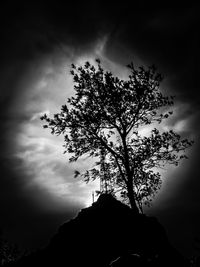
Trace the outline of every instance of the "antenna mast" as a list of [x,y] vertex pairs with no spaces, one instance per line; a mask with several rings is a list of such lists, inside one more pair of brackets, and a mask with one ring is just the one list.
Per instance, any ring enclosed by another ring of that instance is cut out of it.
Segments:
[[106,151],[104,147],[101,147],[100,154],[100,194],[104,193],[107,194],[108,194],[110,190],[109,189],[110,185],[108,184],[110,180],[109,172],[108,168],[106,164]]

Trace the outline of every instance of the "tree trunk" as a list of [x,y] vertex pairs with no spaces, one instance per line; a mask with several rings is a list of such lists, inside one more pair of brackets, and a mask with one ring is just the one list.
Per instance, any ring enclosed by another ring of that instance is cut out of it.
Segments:
[[136,204],[136,202],[134,196],[133,186],[132,181],[128,183],[127,189],[127,193],[130,204],[131,207],[134,213],[137,214],[139,213],[139,210]]
[[133,185],[133,181],[131,172],[129,162],[129,156],[127,146],[126,139],[126,135],[125,133],[123,137],[122,135],[122,141],[124,149],[124,158],[125,162],[124,165],[126,170],[127,178],[127,192],[130,204],[131,207],[134,213],[137,214],[139,213],[139,210],[136,204],[136,202],[134,196]]

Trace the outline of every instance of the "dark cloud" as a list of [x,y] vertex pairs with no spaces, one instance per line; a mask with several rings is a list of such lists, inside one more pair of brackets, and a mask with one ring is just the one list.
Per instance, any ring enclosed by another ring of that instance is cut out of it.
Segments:
[[[147,64],[156,64],[156,65],[166,78],[170,78],[174,91],[178,93],[183,97],[187,96],[190,100],[199,101],[195,98],[198,91],[199,64],[200,54],[198,49],[200,40],[198,8],[196,6],[192,8],[162,9],[145,10],[143,13],[139,8],[137,15],[129,16],[124,18],[117,31],[112,35],[110,50],[108,48],[108,55],[116,43],[121,43],[134,54],[134,53],[138,56]],[[118,58],[114,53],[113,57],[117,62]],[[126,61],[131,60],[128,57]]]
[[[38,241],[39,237],[36,233],[46,231],[41,239],[45,240],[60,222],[70,217],[76,208],[69,207],[65,214],[61,213],[46,212],[38,206],[38,202],[33,200],[34,195],[40,198],[50,198],[46,192],[40,188],[32,188],[31,198],[29,189],[24,188],[24,179],[30,179],[19,167],[22,163],[13,158],[15,147],[15,133],[22,124],[30,119],[30,114],[18,115],[24,100],[23,95],[25,87],[21,86],[21,81],[32,63],[49,55],[56,49],[62,50],[64,45],[72,47],[76,56],[84,51],[89,51],[96,40],[107,34],[108,38],[105,49],[105,55],[114,62],[124,65],[139,58],[146,65],[156,64],[159,70],[165,77],[164,83],[166,90],[174,93],[177,97],[177,104],[183,103],[188,105],[188,109],[179,113],[179,120],[194,114],[188,125],[190,133],[194,133],[194,137],[198,140],[200,131],[198,124],[199,118],[199,81],[200,71],[199,67],[200,55],[199,49],[200,39],[199,6],[171,8],[159,8],[152,5],[138,4],[132,5],[128,2],[106,4],[101,1],[72,1],[67,5],[58,2],[50,3],[32,3],[28,0],[27,4],[11,3],[1,4],[0,19],[0,34],[2,40],[0,44],[0,116],[1,130],[0,134],[1,154],[0,204],[1,224],[16,240],[20,240],[26,246],[35,237],[34,246],[39,246],[44,241]],[[171,236],[175,231],[175,225],[182,225],[182,232],[188,230],[190,238],[199,232],[197,224],[199,217],[198,213],[200,200],[198,195],[199,181],[198,159],[199,145],[196,141],[195,150],[191,159],[191,167],[183,175],[184,181],[168,201],[167,206],[159,207],[156,211],[170,230]],[[195,229],[195,234],[189,230],[193,225]],[[185,179],[186,174],[189,178]]]

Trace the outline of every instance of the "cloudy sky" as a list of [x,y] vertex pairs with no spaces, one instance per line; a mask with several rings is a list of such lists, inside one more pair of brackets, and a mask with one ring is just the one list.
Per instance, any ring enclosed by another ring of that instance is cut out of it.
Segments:
[[73,180],[73,171],[77,168],[87,168],[90,162],[82,160],[74,164],[68,164],[68,155],[63,155],[63,137],[55,137],[42,128],[42,123],[39,118],[45,112],[51,115],[59,111],[60,107],[73,93],[73,87],[72,78],[69,73],[71,63],[81,64],[87,61],[94,62],[95,58],[100,58],[104,67],[122,78],[126,78],[128,74],[125,66],[132,61],[137,66],[155,64],[165,78],[161,86],[164,93],[176,95],[173,119],[165,123],[164,127],[168,129],[172,128],[182,135],[195,140],[195,145],[188,152],[189,160],[185,161],[177,168],[167,168],[162,172],[163,178],[163,187],[154,203],[153,207],[147,210],[148,214],[156,215],[165,227],[172,243],[181,251],[189,255],[194,253],[195,238],[200,237],[200,184],[199,165],[200,109],[199,83],[200,71],[199,65],[200,57],[200,49],[199,6],[193,6],[185,8],[160,8],[152,6],[123,4],[115,5],[110,4],[103,5],[101,1],[83,1],[67,6],[59,3],[15,5],[9,3],[1,6],[0,17],[0,32],[1,36],[0,49],[0,142],[1,146],[0,155],[0,227],[7,236],[23,247],[34,249],[46,244],[61,223],[75,216],[79,209],[91,204],[92,191],[99,187],[98,182],[87,185],[78,180]]

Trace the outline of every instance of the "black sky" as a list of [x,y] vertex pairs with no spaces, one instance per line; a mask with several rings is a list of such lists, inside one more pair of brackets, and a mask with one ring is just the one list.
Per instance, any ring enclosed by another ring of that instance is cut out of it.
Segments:
[[200,197],[199,156],[198,158],[200,129],[199,124],[200,114],[199,110],[200,104],[199,85],[200,69],[200,26],[199,6],[166,8],[156,7],[150,4],[146,5],[136,5],[134,1],[126,2],[103,3],[102,1],[83,1],[66,4],[55,2],[32,4],[27,0],[27,4],[21,5],[7,1],[0,9],[0,34],[1,38],[0,47],[0,139],[1,148],[0,153],[0,211],[1,219],[0,224],[3,231],[7,232],[8,236],[25,247],[36,248],[46,243],[60,223],[72,217],[80,207],[69,203],[68,207],[65,212],[42,209],[35,199],[42,198],[50,200],[50,196],[39,188],[35,187],[30,190],[24,187],[23,181],[29,178],[18,167],[22,163],[11,156],[16,149],[14,137],[21,122],[17,116],[16,97],[19,101],[24,92],[24,88],[20,87],[20,82],[33,62],[49,55],[64,45],[72,47],[77,55],[89,50],[97,40],[102,38],[106,33],[109,37],[105,49],[105,56],[117,64],[125,65],[136,58],[148,65],[155,64],[166,79],[165,81],[170,93],[177,95],[177,102],[187,104],[187,109],[179,110],[179,120],[192,115],[184,134],[192,133],[195,140],[195,144],[186,168],[182,167],[183,182],[177,188],[175,193],[167,192],[163,204],[153,207],[151,212],[157,215],[166,228],[172,241],[181,251],[188,254],[194,253],[193,246],[193,239],[200,236]]

